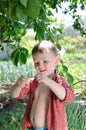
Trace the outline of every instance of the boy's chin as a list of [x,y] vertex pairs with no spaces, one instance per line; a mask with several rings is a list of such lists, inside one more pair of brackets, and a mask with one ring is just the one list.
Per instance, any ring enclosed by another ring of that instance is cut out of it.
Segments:
[[50,78],[52,78],[54,76],[54,72],[49,73],[43,72],[41,72],[42,74],[49,77]]
[[51,78],[54,76],[54,73],[51,73],[47,75],[50,79]]

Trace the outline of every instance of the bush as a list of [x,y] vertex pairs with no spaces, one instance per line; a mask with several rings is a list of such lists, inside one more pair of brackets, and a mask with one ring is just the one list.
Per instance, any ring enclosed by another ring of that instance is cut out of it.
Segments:
[[76,51],[81,49],[85,49],[85,44],[86,40],[85,42],[85,37],[82,37],[78,36],[74,38],[72,37],[65,37],[59,40],[59,42],[66,51],[68,53],[72,53],[76,52]]

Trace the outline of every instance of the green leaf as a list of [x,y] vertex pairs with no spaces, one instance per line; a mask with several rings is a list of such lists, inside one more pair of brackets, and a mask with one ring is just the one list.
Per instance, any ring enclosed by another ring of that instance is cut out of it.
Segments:
[[26,9],[27,3],[28,0],[20,0],[21,3]]
[[12,20],[11,19],[11,23],[13,27],[16,34],[18,34],[19,30],[19,26],[18,23],[17,23]]
[[57,31],[62,34],[62,29],[61,28],[57,28]]
[[25,64],[27,60],[28,54],[28,50],[26,48],[22,47],[21,49],[20,47],[20,58],[19,56],[20,63]]
[[62,59],[60,59],[60,62],[63,66],[64,63]]
[[10,20],[14,20],[18,21],[18,19],[16,15],[16,5],[13,6],[9,5],[9,7],[7,9],[7,16]]
[[52,29],[49,28],[48,30],[48,34],[50,38],[54,43],[55,40],[55,36],[52,30]]
[[18,63],[19,62],[23,64],[25,64],[27,60],[28,54],[28,50],[26,48],[22,47],[23,48],[18,48],[14,50],[11,56],[12,60],[15,66],[16,65],[17,67]]
[[8,1],[2,1],[0,0],[0,13],[5,14],[6,10],[6,9],[8,6]]
[[4,51],[4,47],[2,45],[1,50]]
[[20,47],[20,52],[27,56],[28,56],[28,50],[26,48],[22,47],[21,49]]
[[18,65],[20,53],[18,49],[15,49],[12,54],[11,57],[14,64],[15,65],[17,66]]
[[73,77],[70,73],[66,73],[67,77],[67,81],[68,81],[70,85],[73,85],[74,78]]
[[67,72],[68,70],[67,66],[63,65],[62,64],[63,71]]
[[20,53],[20,55],[19,59],[22,64],[25,64],[27,60],[27,56],[23,53]]
[[61,45],[58,43],[56,43],[57,48],[60,50],[61,50]]
[[10,0],[9,4],[12,6],[15,6],[18,2],[18,0]]
[[17,17],[19,20],[19,21],[24,22],[26,21],[27,17],[25,9],[22,5],[17,5],[16,9],[16,13]]
[[34,19],[36,19],[38,16],[40,12],[40,6],[38,0],[28,0],[27,7],[26,8],[26,12],[28,16]]
[[3,51],[4,49],[4,48],[0,43],[0,50]]
[[19,57],[20,53],[17,53],[14,58],[14,63],[17,67],[19,61]]

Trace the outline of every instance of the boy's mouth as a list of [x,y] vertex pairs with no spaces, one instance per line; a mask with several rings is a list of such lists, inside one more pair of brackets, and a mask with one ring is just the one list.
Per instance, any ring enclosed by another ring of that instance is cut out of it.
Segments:
[[47,71],[45,70],[40,70],[41,73]]

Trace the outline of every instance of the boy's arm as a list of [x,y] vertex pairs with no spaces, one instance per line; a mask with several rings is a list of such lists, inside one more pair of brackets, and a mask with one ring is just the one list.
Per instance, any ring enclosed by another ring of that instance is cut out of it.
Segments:
[[66,93],[64,100],[62,102],[65,104],[67,104],[71,102],[72,100],[73,102],[74,96],[74,90],[72,88],[67,82],[64,78],[60,79],[62,80],[62,85],[65,89]]
[[19,99],[23,99],[29,92],[30,91],[30,87],[28,83],[26,84],[22,87],[23,88],[16,86],[16,84],[13,85],[11,90],[11,94],[13,98]]
[[69,85],[64,78],[60,77],[59,80],[55,81],[52,81],[52,80],[48,83],[50,84],[49,87],[52,91],[59,99],[59,100],[65,104],[69,103],[73,100],[74,96],[74,91],[73,90]]
[[29,80],[25,77],[20,77],[16,83],[12,86],[11,93],[12,97],[18,99],[23,99],[27,94],[28,93],[30,92],[30,78]]
[[64,103],[68,103],[72,101],[74,96],[74,93],[72,89],[63,77],[59,76],[54,80],[53,80],[47,76],[44,75],[39,73],[39,74],[36,75],[36,79],[40,85],[40,83],[42,83],[46,85],[44,86],[48,86],[50,89],[57,97],[60,101],[64,101]]

